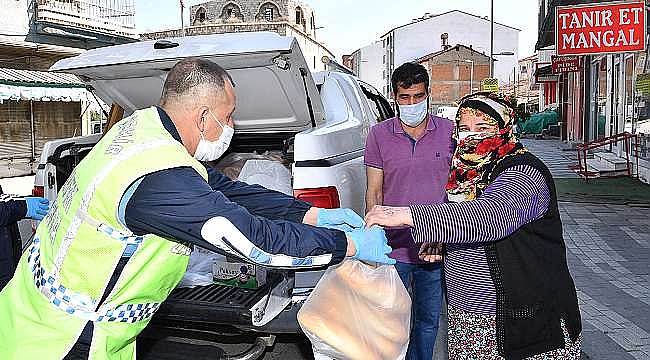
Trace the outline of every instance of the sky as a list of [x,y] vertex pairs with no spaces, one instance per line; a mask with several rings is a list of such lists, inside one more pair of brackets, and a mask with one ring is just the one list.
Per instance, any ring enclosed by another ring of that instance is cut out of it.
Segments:
[[[314,9],[316,16],[316,26],[324,28],[317,30],[317,38],[339,58],[371,43],[393,28],[410,22],[414,18],[420,17],[427,13],[435,14],[453,10],[460,10],[479,16],[490,16],[490,0],[319,0],[302,0]],[[494,21],[522,30],[519,37],[519,54],[521,58],[532,55],[537,37],[537,20],[538,4],[536,0],[494,0]],[[144,32],[181,27],[179,0],[136,0],[136,27],[139,32]],[[186,5],[185,16],[187,25],[189,21],[189,6],[208,1],[204,0],[184,0]]]

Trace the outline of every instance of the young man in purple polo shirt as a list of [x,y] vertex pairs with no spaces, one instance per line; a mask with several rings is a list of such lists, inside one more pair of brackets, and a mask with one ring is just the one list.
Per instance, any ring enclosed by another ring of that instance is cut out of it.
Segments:
[[[433,116],[428,113],[429,77],[425,67],[415,63],[404,63],[393,72],[391,81],[395,100],[398,105],[398,116],[375,125],[370,131],[367,139],[364,160],[367,176],[366,210],[370,210],[375,205],[407,206],[418,204],[438,204],[448,201],[445,189],[449,173],[451,158],[454,148],[452,137],[453,123],[449,120]],[[386,233],[393,250],[389,256],[397,260],[396,268],[402,280],[412,297],[412,327],[407,359],[428,360],[432,359],[441,305],[440,263],[427,263],[418,258],[419,247],[414,242],[409,229],[387,229]]]

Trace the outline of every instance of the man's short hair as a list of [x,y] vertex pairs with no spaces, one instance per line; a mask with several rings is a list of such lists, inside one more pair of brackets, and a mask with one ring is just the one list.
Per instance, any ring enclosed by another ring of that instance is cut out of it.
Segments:
[[193,57],[180,60],[169,72],[165,81],[160,101],[161,105],[188,97],[193,98],[198,98],[205,95],[206,89],[213,95],[221,97],[225,94],[225,82],[229,81],[234,88],[234,83],[231,77],[222,67],[211,61]]
[[393,92],[396,96],[399,87],[408,88],[416,84],[424,83],[426,92],[429,93],[429,76],[425,67],[420,64],[412,62],[408,62],[399,66],[392,74],[391,81]]

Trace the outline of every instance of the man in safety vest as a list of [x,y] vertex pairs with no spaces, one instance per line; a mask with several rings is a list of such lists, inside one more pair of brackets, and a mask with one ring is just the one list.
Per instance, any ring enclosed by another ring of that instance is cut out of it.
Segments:
[[61,189],[50,211],[40,224],[32,244],[23,255],[14,276],[0,295],[0,358],[5,359],[135,359],[135,339],[161,304],[182,278],[187,266],[192,244],[216,251],[226,252],[265,266],[295,267],[337,264],[346,256],[381,263],[393,263],[386,255],[391,250],[382,229],[364,230],[361,218],[349,209],[319,209],[286,195],[257,186],[231,181],[219,172],[205,167],[199,161],[216,160],[227,150],[234,131],[232,116],[235,109],[234,83],[221,67],[207,60],[188,58],[180,62],[168,72],[159,106],[138,111],[116,124],[77,167]]

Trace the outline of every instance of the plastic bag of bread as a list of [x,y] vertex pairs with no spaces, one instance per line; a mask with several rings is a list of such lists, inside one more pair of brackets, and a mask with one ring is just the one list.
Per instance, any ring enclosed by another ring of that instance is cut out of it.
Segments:
[[317,358],[326,357],[339,360],[390,360],[403,359],[406,354],[409,338],[411,310],[411,300],[393,265],[372,266],[357,260],[347,259],[340,264],[327,270],[298,313],[298,320],[302,329],[310,340]]

